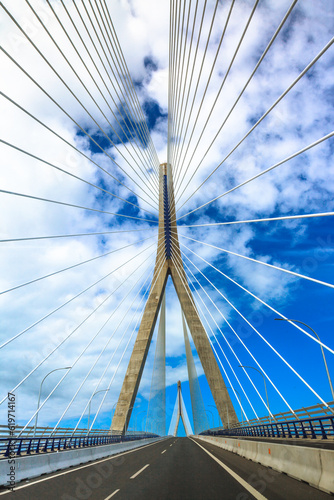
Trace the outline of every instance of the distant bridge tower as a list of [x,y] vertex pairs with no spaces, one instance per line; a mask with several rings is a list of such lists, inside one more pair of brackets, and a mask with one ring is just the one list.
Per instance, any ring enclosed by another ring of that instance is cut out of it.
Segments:
[[157,255],[151,288],[127,370],[112,422],[111,428],[113,433],[124,433],[129,423],[147,356],[168,277],[171,276],[185,318],[204,371],[219,414],[224,426],[226,427],[228,420],[230,425],[236,424],[238,420],[228,392],[194,302],[184,269],[179,244],[176,223],[176,214],[171,166],[165,163],[159,166],[159,219]]
[[183,401],[181,389],[181,381],[178,381],[177,386],[178,390],[177,391],[177,411],[176,420],[173,432],[173,436],[176,437],[179,425],[180,418],[181,418],[185,431],[186,435],[188,436],[193,433],[192,432],[191,428],[188,422],[189,422],[185,406]]

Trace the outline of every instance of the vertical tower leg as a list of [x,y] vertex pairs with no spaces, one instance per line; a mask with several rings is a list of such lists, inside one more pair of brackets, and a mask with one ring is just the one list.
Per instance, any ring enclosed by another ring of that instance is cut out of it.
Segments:
[[112,422],[111,429],[113,434],[123,434],[126,430],[129,422],[145,364],[160,307],[164,293],[169,272],[168,262],[166,258],[164,197],[165,175],[166,170],[163,166],[160,168],[159,187],[160,191],[159,202],[159,221],[157,254],[155,266],[150,293],[145,307],[143,315],[124,380]]
[[192,297],[191,291],[187,282],[185,272],[177,262],[176,265],[170,264],[172,278],[189,330],[191,334],[214,400],[219,414],[224,426],[231,425],[238,423],[238,419],[216,360],[205,330],[199,316]]
[[160,317],[158,329],[153,367],[152,373],[150,393],[147,411],[145,431],[152,426],[153,422],[155,428],[154,432],[161,435],[166,435],[166,349],[165,326],[165,293],[163,297],[160,310]]
[[155,285],[154,283],[147,301],[143,316],[129,363],[115,412],[112,422],[112,432],[115,434],[123,434],[126,430],[131,417],[131,413],[136,397],[151,341],[162,299],[165,289],[167,278],[167,264],[165,264],[156,280]]
[[195,434],[199,434],[202,431],[207,429],[211,426],[208,421],[197,373],[187,330],[186,321],[182,312],[182,321],[187,363],[189,385],[193,418],[194,432]]

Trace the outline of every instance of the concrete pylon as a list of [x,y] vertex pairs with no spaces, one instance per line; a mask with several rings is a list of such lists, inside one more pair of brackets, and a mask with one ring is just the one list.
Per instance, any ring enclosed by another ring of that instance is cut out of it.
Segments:
[[192,434],[192,429],[188,426],[187,421],[189,422],[185,406],[183,401],[181,389],[181,381],[178,381],[177,385],[178,389],[177,396],[177,415],[176,422],[174,427],[173,436],[176,437],[179,425],[180,419],[181,418],[185,431],[187,437],[188,436]]
[[219,414],[224,426],[236,424],[238,420],[228,392],[194,302],[187,280],[182,261],[178,238],[172,174],[170,165],[164,164],[160,165],[159,174],[159,211],[158,244],[156,261],[151,288],[127,370],[111,426],[112,433],[122,434],[126,431],[131,415],[147,356],[168,277],[171,276],[174,285],[185,317]]

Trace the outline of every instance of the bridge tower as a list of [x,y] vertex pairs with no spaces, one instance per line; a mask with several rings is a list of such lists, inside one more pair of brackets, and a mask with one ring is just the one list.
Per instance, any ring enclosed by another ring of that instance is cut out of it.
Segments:
[[185,430],[186,436],[188,436],[193,433],[192,432],[190,428],[188,427],[187,422],[188,418],[186,418],[187,414],[183,401],[181,387],[181,381],[178,381],[177,386],[177,413],[176,420],[173,432],[173,436],[176,438],[180,420],[181,417],[181,419]]
[[169,164],[164,163],[159,166],[159,218],[157,255],[151,288],[131,356],[112,422],[111,429],[113,433],[122,434],[126,431],[131,415],[147,356],[168,277],[171,276],[185,318],[204,371],[219,414],[224,426],[226,426],[228,421],[232,425],[238,422],[237,416],[228,392],[194,302],[187,280],[182,261],[178,238],[172,172]]

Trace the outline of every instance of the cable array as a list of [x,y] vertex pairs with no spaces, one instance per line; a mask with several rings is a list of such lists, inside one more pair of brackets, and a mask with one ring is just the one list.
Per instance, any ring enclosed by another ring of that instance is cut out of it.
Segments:
[[[283,40],[292,25],[298,29],[293,17],[300,8],[296,0],[292,1],[285,12],[281,9],[260,44],[246,63],[247,44],[255,42],[255,24],[263,25],[262,3],[255,0],[241,18],[238,2],[233,0],[224,6],[204,1],[180,5],[171,1],[170,27],[168,157],[173,169],[176,222],[171,227],[174,244],[178,245],[175,235],[178,226],[183,262],[173,262],[180,272],[184,265],[188,281],[204,308],[196,301],[196,307],[200,310],[217,345],[217,359],[224,358],[235,378],[239,380],[234,370],[235,363],[241,366],[250,363],[238,358],[231,364],[216,332],[220,333],[229,346],[222,325],[227,324],[236,343],[243,345],[252,361],[267,378],[283,403],[293,416],[293,405],[288,403],[282,386],[278,388],[266,367],[247,346],[229,318],[216,304],[217,294],[226,301],[247,325],[243,329],[250,329],[259,336],[320,403],[328,407],[326,400],[307,380],[304,367],[289,363],[279,347],[274,348],[261,330],[253,325],[222,289],[226,287],[234,298],[234,285],[260,303],[261,317],[266,318],[274,314],[284,319],[288,318],[270,304],[270,300],[255,293],[257,273],[264,274],[258,267],[268,268],[276,283],[285,282],[287,296],[292,282],[308,294],[307,281],[311,285],[327,287],[330,294],[334,280],[323,273],[301,272],[300,267],[306,261],[291,252],[281,248],[281,254],[269,254],[270,234],[286,237],[299,227],[317,234],[317,227],[330,231],[325,218],[333,216],[329,190],[323,191],[329,202],[325,209],[321,203],[303,207],[304,212],[286,211],[285,193],[302,179],[312,186],[312,169],[317,168],[317,159],[327,157],[329,163],[333,136],[330,120],[323,120],[318,129],[316,118],[311,128],[311,117],[307,116],[308,127],[299,124],[296,116],[296,130],[285,120],[276,132],[272,127],[273,121],[284,105],[292,107],[302,94],[307,102],[307,82],[325,75],[334,40],[329,30],[307,56],[303,54],[291,75],[286,72],[282,89],[279,78],[263,85],[262,81],[271,71]],[[265,190],[272,185],[282,194],[271,213],[257,210],[257,200],[252,191],[261,199],[261,185]],[[296,323],[289,323],[332,356],[333,350],[329,342],[323,342]],[[247,370],[242,370],[271,417],[271,411]],[[250,100],[257,85],[262,86],[265,98],[253,104]],[[229,268],[244,278],[247,268],[247,284],[252,281],[250,288],[228,275]],[[191,271],[187,265],[190,251],[202,262]],[[256,406],[249,398],[248,389],[239,386],[253,413],[258,418]],[[328,243],[320,246],[318,237],[312,255],[325,254]],[[213,289],[204,288],[198,280],[201,275]],[[228,383],[233,387],[226,368],[220,364]],[[272,144],[275,152],[275,160],[268,164]],[[265,155],[261,150],[266,140],[269,144]],[[314,181],[314,199],[318,199],[316,181]],[[221,278],[230,280],[231,286],[225,285]],[[284,146],[279,149],[274,144],[273,139]],[[244,121],[237,125],[238,112]],[[267,241],[265,249],[261,253],[261,243]],[[238,404],[242,404],[238,395],[233,393]],[[264,356],[264,349],[259,345],[259,353]],[[318,260],[313,269],[320,271]],[[292,141],[292,134],[298,135],[298,140]],[[245,205],[249,197],[254,205]],[[289,39],[284,50],[289,53]],[[245,303],[246,299],[240,297],[238,302]],[[247,243],[242,245],[242,233]],[[249,261],[245,268],[241,260]],[[207,300],[203,302],[200,290]],[[184,237],[190,245],[184,245]],[[321,262],[328,259],[320,257]]]
[[[5,304],[8,299],[13,310],[12,294],[21,301],[43,294],[50,299],[34,314],[27,315],[27,320],[7,329],[5,338],[1,339],[1,351],[7,357],[13,346],[18,350],[27,336],[33,344],[42,332],[52,332],[57,323],[68,322],[63,333],[54,335],[54,340],[32,358],[34,365],[24,364],[20,377],[13,386],[13,391],[31,391],[31,379],[54,363],[66,352],[69,357],[78,356],[70,362],[71,368],[57,383],[25,425],[29,426],[37,413],[43,415],[44,407],[66,378],[76,377],[77,367],[92,349],[96,349],[112,315],[78,353],[78,335],[93,318],[103,317],[110,301],[119,300],[112,313],[117,316],[129,299],[133,306],[140,297],[143,301],[143,282],[147,282],[153,267],[152,259],[143,274],[138,274],[146,261],[148,249],[157,253],[158,175],[159,161],[136,87],[131,77],[107,4],[104,0],[84,1],[71,4],[62,1],[57,5],[47,0],[41,11],[36,2],[22,0],[20,14],[7,2],[1,2],[1,9],[10,35],[1,48],[1,57],[8,70],[9,78],[16,72],[22,82],[45,105],[46,114],[23,94],[8,86],[1,93],[1,105],[26,127],[26,138],[31,130],[29,146],[20,132],[0,137],[0,142],[7,170],[19,171],[16,181],[2,185],[1,196],[7,207],[19,207],[24,221],[33,213],[34,224],[26,224],[24,233],[19,234],[15,225],[9,223],[8,231],[2,232],[1,244],[4,252],[11,248],[16,257],[25,253],[31,272],[6,273],[9,277],[2,282],[1,297]],[[85,392],[105,356],[107,345],[113,346],[115,333],[109,337],[106,346],[80,386]],[[22,41],[26,57],[22,57],[11,42],[12,33]],[[39,35],[30,32],[26,19],[31,20]],[[75,396],[58,422],[56,428],[74,402]],[[39,220],[44,218],[49,220],[49,231]],[[124,288],[123,300],[116,299]],[[40,141],[34,141],[34,134],[40,134]],[[128,287],[136,275],[138,282]],[[147,231],[154,236],[141,237]],[[82,309],[81,318],[76,313]],[[45,259],[45,265],[37,265]],[[110,286],[109,294],[104,291]]]
[[[258,0],[246,1],[170,0],[166,92],[168,112],[165,138],[158,127],[150,126],[154,113],[146,110],[146,69],[128,66],[122,47],[129,41],[118,37],[112,7],[105,0],[43,1],[43,12],[33,0],[20,0],[20,11],[8,0],[0,3],[8,36],[0,48],[0,55],[7,81],[0,94],[5,120],[0,143],[5,168],[0,193],[5,221],[0,237],[0,249],[9,264],[3,269],[0,293],[6,333],[0,344],[5,370],[13,353],[17,352],[21,370],[11,378],[11,390],[29,399],[45,371],[63,364],[70,366],[59,380],[49,384],[38,409],[29,408],[22,435],[35,418],[46,414],[57,396],[59,412],[52,414],[52,433],[75,419],[73,434],[86,422],[88,435],[110,415],[110,391],[115,408],[120,384],[148,296],[163,270],[165,237],[159,228],[160,162],[152,137],[159,133],[173,177],[166,180],[164,196],[164,218],[170,218],[168,255],[200,318],[235,407],[246,420],[266,414],[270,422],[283,407],[296,419],[295,405],[288,387],[291,380],[309,403],[318,402],[333,413],[318,364],[312,379],[301,359],[311,346],[327,354],[332,368],[334,349],[325,330],[320,339],[292,320],[295,310],[315,321],[307,306],[313,299],[325,324],[324,309],[333,288],[330,220],[333,214],[330,164],[333,139],[332,115],[322,100],[329,88],[327,75],[334,39],[329,29],[320,31],[311,18],[301,27],[307,8],[294,0],[271,8]],[[154,404],[165,399],[164,311],[143,427],[154,429]],[[198,406],[197,427],[203,410],[191,345],[186,339],[192,397]],[[291,337],[284,342],[271,324],[274,315],[290,323]],[[271,404],[264,396],[262,384],[246,369],[251,363],[269,385]],[[91,421],[87,414],[96,393],[104,393]],[[24,345],[35,345],[35,355],[29,362],[24,356]],[[12,42],[14,35],[21,43],[19,51]],[[1,396],[2,409],[6,400],[7,388]],[[156,429],[167,428],[165,419]]]

